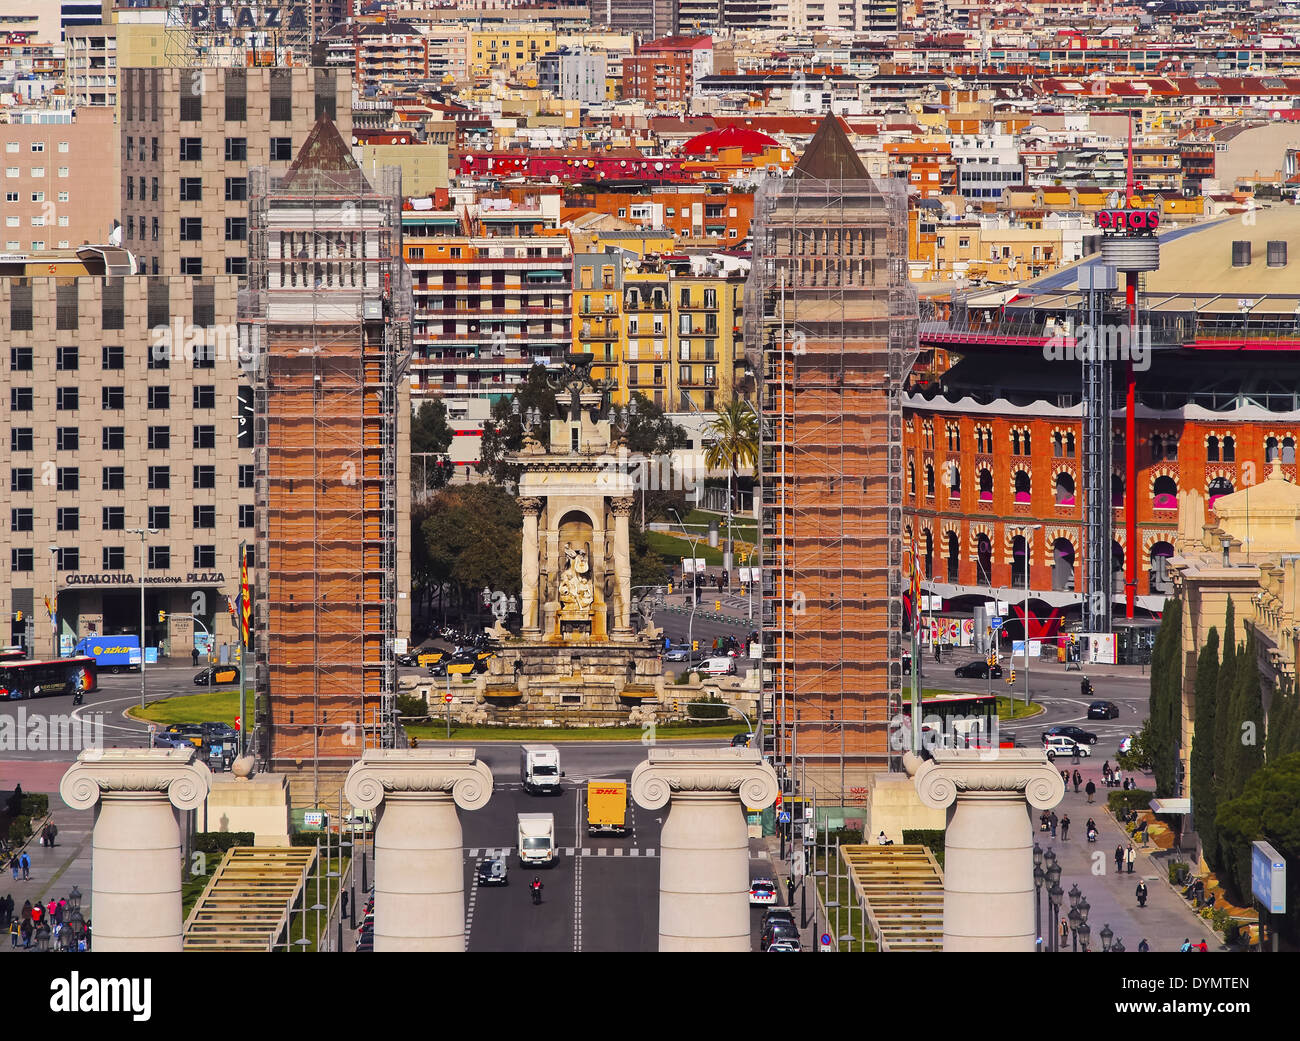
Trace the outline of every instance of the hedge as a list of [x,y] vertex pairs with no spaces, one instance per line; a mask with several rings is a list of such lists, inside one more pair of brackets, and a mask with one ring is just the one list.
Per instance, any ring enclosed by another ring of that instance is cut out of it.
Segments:
[[945,843],[946,831],[941,829],[903,829],[903,845],[923,845],[930,849],[941,867],[944,863]]
[[1125,811],[1139,811],[1148,810],[1150,802],[1154,797],[1154,793],[1148,790],[1138,789],[1110,791],[1107,796],[1108,809],[1115,815]]
[[35,819],[47,816],[49,812],[49,795],[44,793],[35,793],[33,794],[24,794],[21,801],[20,815]]
[[191,846],[193,851],[205,853],[224,853],[233,847],[252,847],[255,842],[255,834],[251,832],[222,832],[202,832],[194,834]]

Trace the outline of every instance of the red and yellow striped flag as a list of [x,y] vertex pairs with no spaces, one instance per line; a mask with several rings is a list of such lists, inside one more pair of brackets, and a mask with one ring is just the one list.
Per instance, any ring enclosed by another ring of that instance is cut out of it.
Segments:
[[250,644],[251,614],[251,599],[249,586],[246,544],[241,543],[240,550],[240,563],[241,567],[240,584],[241,588],[240,605],[240,634],[243,647],[248,648]]

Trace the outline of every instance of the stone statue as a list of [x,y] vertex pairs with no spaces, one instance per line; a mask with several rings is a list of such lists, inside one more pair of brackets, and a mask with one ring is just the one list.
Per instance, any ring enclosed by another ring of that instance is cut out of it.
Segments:
[[565,550],[566,562],[559,581],[559,599],[562,606],[562,614],[567,617],[588,617],[594,601],[594,590],[589,574],[590,569],[588,551],[585,546],[575,548],[566,543]]

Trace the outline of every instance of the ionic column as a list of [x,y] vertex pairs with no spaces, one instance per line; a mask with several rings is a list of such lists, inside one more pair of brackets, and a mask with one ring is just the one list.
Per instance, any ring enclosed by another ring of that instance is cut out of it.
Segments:
[[999,749],[995,750],[936,750],[931,761],[923,763],[909,752],[903,760],[922,802],[933,809],[947,809],[944,880],[944,951],[1035,951],[1035,890],[1033,878],[1033,828],[1029,806],[1044,810],[1058,805],[1065,791],[1062,779],[1041,750]]
[[175,810],[192,810],[202,805],[209,791],[211,773],[196,759],[194,750],[101,749],[83,751],[60,781],[60,796],[69,807],[78,811],[96,807],[92,844],[92,900],[95,951],[104,952],[181,952],[183,930],[181,882],[182,868],[181,834]]
[[347,800],[356,807],[376,810],[375,849],[375,951],[465,951],[465,901],[462,855],[462,830],[456,809],[479,810],[491,797],[493,780],[490,768],[476,759],[474,749],[429,749],[367,750],[350,771],[344,786]]
[[520,497],[518,501],[523,513],[522,558],[522,589],[521,593],[522,631],[526,637],[536,637],[540,632],[538,588],[540,549],[538,538],[539,517],[544,501],[538,497]]
[[614,563],[618,595],[618,601],[615,632],[620,635],[631,635],[630,604],[631,594],[629,517],[634,505],[634,498],[627,496],[611,499],[611,505],[615,520]]
[[777,776],[755,748],[681,749],[652,748],[648,760],[637,767],[631,778],[632,797],[641,808],[654,811],[672,802],[661,836],[659,930],[661,952],[718,951],[743,952],[750,950],[749,873],[748,831],[743,806],[761,809],[773,804],[778,791]]

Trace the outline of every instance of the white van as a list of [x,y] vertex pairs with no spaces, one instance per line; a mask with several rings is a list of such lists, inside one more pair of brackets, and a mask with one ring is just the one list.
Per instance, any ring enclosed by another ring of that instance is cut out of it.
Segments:
[[711,676],[726,675],[735,675],[737,671],[734,657],[711,657],[704,660],[698,667],[698,671],[702,674]]

